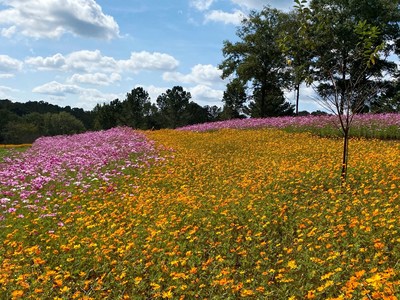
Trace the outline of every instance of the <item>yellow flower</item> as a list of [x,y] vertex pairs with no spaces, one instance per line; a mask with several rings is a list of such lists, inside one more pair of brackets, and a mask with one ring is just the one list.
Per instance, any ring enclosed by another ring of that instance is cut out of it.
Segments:
[[135,277],[134,281],[136,285],[140,284],[141,280],[142,282],[142,277]]
[[167,291],[162,293],[162,298],[165,299],[171,299],[173,298],[173,294],[172,291]]
[[294,260],[292,260],[288,262],[287,266],[291,269],[296,269],[297,267],[296,261]]
[[242,290],[240,295],[243,297],[251,296],[255,294],[254,293],[252,290],[244,289]]
[[19,298],[23,296],[24,295],[24,291],[20,290],[16,290],[12,292],[12,297],[15,298]]

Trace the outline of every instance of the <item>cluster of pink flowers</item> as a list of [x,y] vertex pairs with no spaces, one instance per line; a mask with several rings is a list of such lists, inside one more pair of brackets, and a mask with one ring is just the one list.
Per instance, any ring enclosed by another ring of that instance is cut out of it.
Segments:
[[[64,188],[78,187],[84,190],[90,187],[93,182],[106,182],[116,176],[121,175],[126,168],[139,168],[149,165],[151,160],[159,160],[153,144],[143,134],[128,128],[120,128],[67,136],[44,137],[36,140],[32,147],[25,152],[6,157],[0,165],[0,220],[10,213],[17,213],[18,208],[26,208],[30,211],[37,211],[41,209],[45,210],[46,202],[53,197],[68,196],[68,193],[54,195],[54,191],[60,192]],[[130,158],[132,154],[136,155],[134,159]]]
[[[323,128],[324,127],[340,127],[338,116],[333,115],[315,116],[309,115],[311,116],[289,117],[254,118],[244,119],[237,119],[192,125],[180,128],[177,130],[202,131],[216,130],[226,128],[234,128],[238,129],[267,127],[276,128],[301,127]],[[361,114],[354,116],[353,126],[364,127],[375,127],[383,128],[391,126],[397,126],[400,130],[400,114]]]

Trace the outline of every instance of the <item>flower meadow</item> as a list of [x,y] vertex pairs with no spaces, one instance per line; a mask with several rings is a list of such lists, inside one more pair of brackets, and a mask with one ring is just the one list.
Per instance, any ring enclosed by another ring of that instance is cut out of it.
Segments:
[[69,136],[61,136],[40,138],[25,152],[21,156],[16,152],[5,158],[0,166],[0,203],[3,210],[0,214],[0,220],[6,218],[9,213],[17,214],[20,218],[24,217],[23,212],[35,212],[40,211],[44,214],[50,216],[55,215],[52,198],[55,192],[58,197],[69,197],[74,188],[78,188],[82,193],[98,182],[108,182],[113,177],[122,175],[124,169],[140,167],[143,162],[153,159],[154,147],[143,135],[126,128],[117,128],[106,131],[92,132]]
[[[322,138],[306,132],[296,133],[268,128],[259,128],[246,130],[229,128],[200,132],[185,130],[169,130],[137,132],[122,127],[108,131],[73,136],[40,139],[27,151],[1,163],[1,180],[15,180],[16,184],[2,185],[2,207],[0,261],[0,299],[332,299],[400,299],[400,142],[371,139],[353,139],[350,144],[350,162],[347,185],[340,184],[340,167],[341,140]],[[35,191],[24,182],[38,177],[48,178]],[[19,179],[17,173],[24,174],[33,168],[37,171]],[[62,163],[52,161],[63,156]],[[27,205],[37,205],[38,209],[30,209]],[[54,162],[54,168],[46,166]]]
[[[266,127],[283,129],[290,132],[310,132],[317,135],[330,137],[341,136],[340,123],[337,115],[329,115],[313,116],[309,116],[260,118],[240,119],[236,119],[216,122],[191,125],[180,128],[180,130],[198,131],[198,132],[222,129],[225,128],[241,129],[248,128],[262,128]],[[354,119],[352,123],[350,132],[353,137],[378,138],[385,139],[400,139],[400,114],[391,113],[393,114],[360,114],[354,115]]]

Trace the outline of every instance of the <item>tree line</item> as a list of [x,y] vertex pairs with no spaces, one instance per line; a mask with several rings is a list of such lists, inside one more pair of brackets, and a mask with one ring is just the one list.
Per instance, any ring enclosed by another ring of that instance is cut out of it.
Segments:
[[116,99],[108,103],[98,104],[90,111],[85,111],[81,108],[61,107],[41,101],[31,101],[24,103],[13,102],[9,100],[0,100],[0,143],[18,144],[23,143],[30,143],[41,136],[49,136],[80,133],[89,130],[97,130],[108,129],[118,126],[127,126],[141,130],[168,128],[175,128],[192,124],[216,121],[221,119],[221,109],[216,106],[201,106],[191,100],[191,94],[179,86],[175,86],[158,96],[156,103],[152,103],[148,92],[141,87],[135,88],[129,92],[124,100]]

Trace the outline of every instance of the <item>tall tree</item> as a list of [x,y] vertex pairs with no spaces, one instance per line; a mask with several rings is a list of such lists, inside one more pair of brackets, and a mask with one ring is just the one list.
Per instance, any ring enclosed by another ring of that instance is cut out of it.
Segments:
[[312,0],[308,9],[305,0],[297,2],[297,10],[303,21],[302,26],[307,27],[308,36],[302,37],[307,39],[308,51],[312,52],[311,68],[313,79],[316,83],[316,89],[323,105],[337,115],[343,135],[343,150],[341,175],[342,183],[345,183],[347,174],[349,135],[354,115],[364,110],[365,104],[378,94],[380,85],[376,82],[383,78],[384,74],[389,74],[395,70],[393,63],[387,61],[388,53],[394,50],[389,41],[398,38],[399,33],[394,31],[392,26],[398,27],[398,15],[388,11],[392,9],[398,12],[398,3],[382,0],[371,1],[365,0],[358,1],[340,0]]
[[[358,1],[340,0],[311,0],[310,7],[312,15],[312,39],[314,43],[313,69],[315,80],[321,83],[317,89],[320,95],[328,96],[334,93],[335,88],[340,90],[339,107],[341,114],[345,108],[347,85],[356,83],[354,79],[358,79],[357,86],[378,86],[383,77],[394,73],[396,69],[396,64],[388,60],[389,55],[394,51],[394,41],[400,38],[399,21],[400,23],[399,5],[397,1],[377,0],[373,1],[363,0]],[[379,56],[373,51],[379,46]],[[366,59],[369,63],[368,68],[364,68]],[[332,79],[336,82],[336,87],[332,83]],[[367,99],[363,104],[368,104]],[[363,92],[364,88],[358,91]]]
[[286,64],[285,58],[278,44],[278,39],[283,16],[282,12],[267,7],[260,12],[252,12],[249,17],[243,20],[242,25],[237,32],[240,41],[235,43],[228,41],[224,42],[223,50],[224,60],[218,67],[223,71],[222,78],[227,78],[231,76],[236,77],[245,84],[251,84],[250,88],[253,92],[253,101],[258,102],[251,107],[257,107],[259,116],[264,117],[271,114],[267,111],[272,103],[267,103],[270,99],[277,99],[270,95],[275,95],[277,90],[281,91],[288,87],[288,77],[290,74]]
[[71,114],[66,112],[61,112],[59,113],[46,113],[44,116],[44,125],[46,132],[45,134],[51,136],[58,135],[71,134],[75,134],[84,132],[85,130],[83,123]]
[[137,87],[126,95],[126,99],[123,103],[124,108],[123,112],[125,119],[125,124],[133,128],[147,129],[146,117],[150,115],[151,111],[151,105],[150,98],[148,92],[141,87]]
[[291,72],[291,83],[290,88],[294,91],[295,97],[295,114],[298,115],[299,113],[300,87],[303,82],[310,84],[311,80],[309,72],[312,56],[312,44],[310,45],[311,40],[306,38],[310,33],[306,31],[310,28],[302,25],[306,22],[305,15],[301,13],[301,11],[308,8],[302,6],[301,0],[295,0],[295,6],[296,10],[287,13],[280,30],[279,39],[279,45],[286,58],[287,64]]
[[223,107],[222,118],[225,119],[231,119],[240,118],[244,117],[243,112],[247,99],[246,88],[244,83],[238,78],[234,78],[232,81],[227,84],[226,91],[224,91],[222,102],[224,103]]
[[123,107],[122,103],[119,99],[115,99],[108,104],[105,103],[101,104],[97,104],[93,110],[94,118],[94,129],[109,129],[118,126],[123,125],[122,115]]
[[[262,90],[256,88],[253,96],[254,101],[251,101],[247,109],[245,109],[245,112],[254,118],[263,117],[273,117],[289,115],[293,115],[294,111],[294,106],[285,100],[283,91],[272,85],[273,86],[268,87],[269,93],[265,96],[266,98],[264,102],[259,100],[262,96]],[[262,107],[262,103],[265,105]]]
[[191,94],[183,90],[182,86],[175,86],[171,89],[169,89],[164,93],[163,93],[158,97],[156,101],[165,127],[171,128],[175,128],[181,126],[185,124],[185,112],[191,98]]

